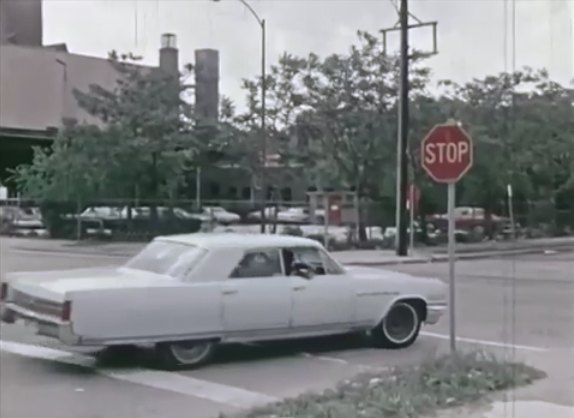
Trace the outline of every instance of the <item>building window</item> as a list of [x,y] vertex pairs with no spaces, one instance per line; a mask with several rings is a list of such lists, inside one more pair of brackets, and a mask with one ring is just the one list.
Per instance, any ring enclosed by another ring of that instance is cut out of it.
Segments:
[[228,191],[228,194],[229,198],[234,199],[238,198],[237,197],[238,191],[236,187],[230,187]]
[[242,192],[242,199],[247,200],[251,199],[251,189],[248,187],[243,187]]

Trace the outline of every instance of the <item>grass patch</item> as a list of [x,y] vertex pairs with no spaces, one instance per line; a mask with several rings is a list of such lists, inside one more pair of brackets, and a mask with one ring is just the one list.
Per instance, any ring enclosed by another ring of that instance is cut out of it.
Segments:
[[[449,355],[427,361],[421,365],[396,368],[383,373],[361,375],[354,379],[342,382],[337,388],[320,394],[306,394],[296,398],[232,416],[238,418],[412,418],[430,414],[438,410],[463,405],[480,400],[497,391],[527,385],[538,379],[545,377],[544,373],[523,364],[503,362],[491,354],[483,352],[472,352],[463,354]],[[220,418],[232,418],[221,414]]]

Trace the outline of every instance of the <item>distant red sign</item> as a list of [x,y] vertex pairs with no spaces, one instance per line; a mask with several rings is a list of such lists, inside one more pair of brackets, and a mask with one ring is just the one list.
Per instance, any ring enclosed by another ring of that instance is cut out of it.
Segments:
[[414,206],[414,210],[417,211],[418,209],[421,193],[419,188],[415,185],[410,184],[407,199],[407,203],[410,208],[411,202],[413,202]]
[[435,125],[423,140],[421,145],[422,161],[422,167],[433,180],[440,183],[454,183],[458,181],[469,171],[473,164],[473,145],[471,137],[459,126],[454,124],[445,124],[441,125]]

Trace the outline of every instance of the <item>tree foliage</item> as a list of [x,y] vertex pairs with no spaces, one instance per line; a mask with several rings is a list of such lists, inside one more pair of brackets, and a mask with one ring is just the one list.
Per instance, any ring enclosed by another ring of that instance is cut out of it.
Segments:
[[[253,177],[261,180],[263,159],[261,121],[262,108],[261,97],[262,79],[243,80],[247,108],[238,114],[231,99],[221,98],[219,126],[198,130],[194,120],[193,107],[181,100],[181,93],[188,88],[180,81],[131,62],[136,57],[111,55],[110,62],[121,76],[114,90],[93,85],[88,92],[76,92],[77,103],[104,123],[98,126],[71,125],[58,136],[50,150],[36,149],[33,164],[19,168],[14,175],[23,191],[33,197],[49,199],[87,199],[91,197],[135,197],[157,199],[173,196],[182,182],[186,169],[197,166],[209,166],[222,161],[245,168]],[[420,141],[432,126],[452,118],[461,122],[475,140],[475,166],[459,185],[459,203],[486,208],[487,213],[503,211],[507,184],[512,184],[518,201],[525,204],[541,199],[565,206],[574,199],[574,90],[553,82],[546,71],[527,68],[511,73],[505,72],[459,84],[447,80],[440,83],[438,91],[430,85],[430,72],[424,55],[413,50],[410,67],[410,108],[409,157],[411,179],[423,190],[422,205],[424,214],[444,210],[444,190],[431,182],[420,167]],[[399,64],[397,55],[384,55],[380,37],[359,31],[357,42],[347,52],[321,57],[313,53],[301,58],[285,52],[270,68],[265,80],[267,90],[265,136],[268,154],[279,154],[284,166],[303,165],[308,185],[320,188],[352,188],[363,198],[393,200],[395,189],[397,110]],[[266,170],[268,185],[279,188],[290,181],[289,170]]]
[[[423,191],[422,208],[425,213],[445,210],[444,189],[432,183],[420,167],[420,142],[433,125],[452,119],[460,121],[473,137],[475,144],[475,165],[459,186],[459,203],[486,208],[487,213],[504,212],[506,185],[512,184],[519,204],[528,205],[531,201],[544,200],[552,202],[573,192],[574,136],[574,90],[553,82],[546,71],[527,68],[511,73],[502,73],[459,84],[447,80],[440,83],[438,92],[429,86],[430,69],[425,65],[425,57],[415,51],[412,55],[410,74],[410,104],[409,157],[411,178]],[[399,68],[397,56],[384,56],[379,38],[364,32],[358,32],[358,42],[345,54],[334,54],[325,58],[312,54],[303,58],[284,54],[272,68],[267,83],[270,106],[268,121],[272,139],[288,146],[285,156],[305,164],[309,182],[314,186],[354,188],[362,196],[374,198],[394,195],[395,183],[398,74]],[[249,131],[253,132],[260,109],[258,100],[261,84],[260,79],[243,83],[247,93],[248,110],[240,122],[252,122]]]

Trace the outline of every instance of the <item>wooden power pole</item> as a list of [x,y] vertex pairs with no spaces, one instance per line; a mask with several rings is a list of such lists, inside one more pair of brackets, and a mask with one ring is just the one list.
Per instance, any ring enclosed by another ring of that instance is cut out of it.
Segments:
[[[407,228],[409,220],[407,206],[409,184],[408,177],[408,163],[409,103],[408,99],[409,89],[409,29],[431,26],[433,31],[433,51],[427,54],[431,56],[437,53],[437,38],[436,34],[437,22],[422,22],[408,11],[408,0],[400,0],[399,15],[399,20],[393,28],[382,29],[383,39],[383,49],[386,54],[387,34],[392,31],[400,31],[400,78],[397,151],[397,162],[396,173],[397,177],[396,190],[396,239],[396,251],[398,256],[408,256],[408,239]],[[409,16],[413,17],[418,23],[409,25]]]

